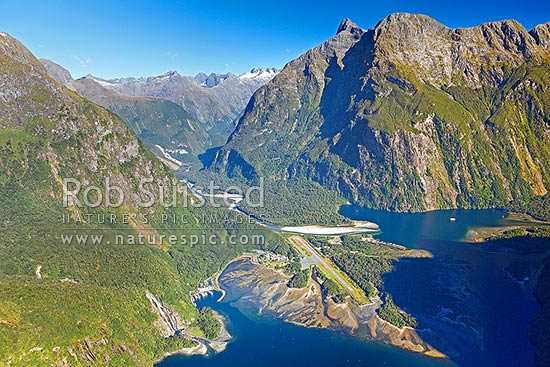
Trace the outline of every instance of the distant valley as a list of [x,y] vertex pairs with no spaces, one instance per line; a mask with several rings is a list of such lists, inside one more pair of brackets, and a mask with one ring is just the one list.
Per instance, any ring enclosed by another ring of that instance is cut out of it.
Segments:
[[[126,78],[107,80],[90,75],[74,80],[68,70],[50,60],[42,59],[41,61],[50,75],[59,82],[74,90],[82,96],[120,115],[135,133],[147,144],[149,148],[174,169],[201,168],[198,156],[210,148],[224,144],[235,126],[235,119],[239,117],[251,96],[259,87],[268,82],[279,72],[275,68],[257,68],[238,76],[231,73],[223,74],[209,74],[199,73],[195,77],[183,76],[173,70],[159,76],[144,78]],[[173,158],[166,159],[167,154]]]

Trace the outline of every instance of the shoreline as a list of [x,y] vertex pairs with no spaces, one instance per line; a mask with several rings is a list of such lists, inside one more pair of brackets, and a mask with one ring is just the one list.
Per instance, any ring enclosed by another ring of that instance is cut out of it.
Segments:
[[167,353],[161,358],[155,362],[155,364],[161,362],[170,357],[179,355],[191,357],[192,356],[205,356],[214,355],[223,352],[234,337],[229,332],[227,326],[227,318],[216,310],[212,310],[215,318],[220,323],[220,333],[213,339],[208,339],[190,334],[185,329],[180,331],[180,336],[182,336],[197,343],[197,345],[180,349],[172,352]]
[[469,228],[462,241],[470,243],[483,243],[505,232],[525,228],[536,226],[550,226],[550,222],[540,221],[526,214],[511,212],[509,212],[507,217],[504,218],[500,221],[501,225],[497,226],[478,226]]
[[210,194],[206,194],[199,190],[195,189],[195,185],[185,180],[187,186],[195,197],[203,199],[207,197],[210,198],[221,198],[233,201],[227,208],[232,211],[239,213],[248,217],[258,224],[275,231],[307,235],[319,235],[328,236],[352,234],[371,233],[375,233],[380,231],[379,225],[373,222],[367,221],[354,221],[349,225],[344,224],[335,226],[307,225],[299,226],[282,226],[268,222],[249,213],[237,205],[244,199],[242,196],[228,193]]
[[373,233],[379,232],[380,228],[378,224],[367,221],[356,221],[352,225],[332,226],[321,226],[317,225],[299,226],[289,226],[279,227],[279,231],[290,233],[316,235],[333,236],[350,234]]
[[[254,263],[249,259],[243,258],[232,260],[231,264],[240,261],[250,261],[254,269],[245,274],[245,279],[239,279],[243,276],[241,268],[229,276],[232,282],[243,283],[237,287],[255,288],[250,294],[239,298],[239,302],[256,307],[261,314],[268,314],[281,322],[291,324],[310,329],[325,329],[354,338],[359,330],[360,335],[367,331],[366,339],[362,337],[355,339],[365,343],[373,341],[384,343],[400,349],[406,350],[433,358],[444,359],[449,357],[435,348],[427,342],[418,334],[418,330],[407,326],[400,328],[379,317],[375,312],[381,303],[373,298],[369,304],[360,305],[350,300],[343,304],[337,304],[329,298],[323,298],[320,283],[312,277],[308,282],[308,286],[300,289],[286,289],[286,277],[278,278],[282,275],[276,270],[268,266]],[[272,296],[276,296],[277,301],[271,302]]]
[[292,226],[280,226],[263,220],[252,215],[235,205],[229,209],[246,216],[253,220],[257,224],[272,230],[280,232],[308,235],[330,236],[351,234],[374,233],[380,232],[380,228],[378,224],[368,221],[353,221],[351,225],[326,226],[316,225]]

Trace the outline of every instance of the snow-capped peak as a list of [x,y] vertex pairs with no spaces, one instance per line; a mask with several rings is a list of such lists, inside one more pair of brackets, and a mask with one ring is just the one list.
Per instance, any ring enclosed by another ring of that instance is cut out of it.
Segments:
[[90,74],[89,74],[82,78],[83,79],[88,79],[92,80],[96,82],[102,86],[106,88],[114,89],[117,85],[117,83],[100,78]]
[[254,68],[249,72],[245,73],[239,76],[239,79],[243,80],[256,80],[265,82],[269,81],[279,72],[277,69],[273,68]]
[[173,77],[181,77],[181,75],[176,71],[169,71],[161,75],[149,78],[157,80],[165,81]]

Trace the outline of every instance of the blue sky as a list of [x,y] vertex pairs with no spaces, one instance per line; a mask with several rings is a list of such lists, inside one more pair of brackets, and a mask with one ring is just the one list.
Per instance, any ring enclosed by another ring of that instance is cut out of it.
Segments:
[[295,1],[282,0],[267,2],[256,1],[180,0],[163,1],[129,0],[114,1],[54,0],[29,1],[21,0],[0,0],[0,30],[11,34],[20,40],[39,57],[50,58],[68,68],[75,78],[89,73],[106,78],[157,75],[173,69],[190,76],[200,71],[241,73],[257,66],[273,66],[278,68],[305,51],[332,36],[342,19],[349,18],[364,28],[370,28],[388,14],[401,11],[426,14],[451,27],[467,27],[494,20],[517,19],[528,29],[538,24],[550,21],[550,0],[450,1],[419,0],[337,1]]

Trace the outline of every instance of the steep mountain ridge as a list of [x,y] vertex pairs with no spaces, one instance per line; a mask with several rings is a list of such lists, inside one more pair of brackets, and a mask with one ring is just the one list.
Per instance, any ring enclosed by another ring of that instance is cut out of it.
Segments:
[[376,208],[404,211],[414,211],[447,208],[484,208],[504,205],[512,200],[527,201],[532,195],[544,195],[550,186],[550,122],[546,113],[550,108],[550,55],[548,49],[548,23],[528,32],[516,21],[493,22],[466,29],[451,29],[426,16],[400,13],[384,18],[373,29],[363,30],[349,20],[343,21],[334,37],[288,63],[274,79],[255,93],[227,144],[219,150],[209,169],[253,183],[262,177],[273,182],[305,179],[317,182],[356,203]]
[[41,59],[39,60],[45,68],[49,75],[61,84],[66,85],[73,81],[73,78],[69,71],[51,60],[47,59]]
[[536,41],[539,46],[543,49],[548,51],[550,43],[550,22],[547,23],[538,25],[535,28],[529,32],[531,35]]
[[394,64],[399,68],[408,68],[413,71],[419,80],[437,86],[465,85],[474,88],[479,88],[483,85],[499,86],[506,74],[502,67],[517,67],[527,59],[534,58],[540,61],[544,54],[537,42],[521,24],[514,20],[486,23],[477,27],[456,29],[451,29],[426,16],[399,13],[391,15],[378,23],[374,30],[374,39],[379,58]]
[[[3,32],[0,36],[0,208],[0,360],[1,365],[36,366],[100,365],[125,366],[149,366],[166,354],[196,344],[187,330],[199,315],[188,294],[202,281],[218,271],[224,262],[239,255],[243,250],[241,245],[225,246],[228,235],[244,227],[231,219],[215,230],[211,224],[207,230],[201,222],[201,215],[215,216],[221,213],[210,207],[192,208],[183,188],[178,188],[178,205],[167,208],[160,204],[162,193],[172,192],[176,178],[144,145],[117,115],[83,98],[50,77],[41,63],[19,42]],[[64,206],[63,181],[66,177],[81,183],[80,206],[72,199]],[[220,243],[188,246],[180,240],[201,235],[213,235]],[[167,334],[159,314],[168,312],[176,322]],[[187,223],[166,223],[161,220],[162,215],[183,218]],[[169,235],[179,239],[176,244],[167,241]],[[107,187],[116,187],[115,194],[109,195]],[[121,199],[120,205],[109,206],[107,197],[115,204]],[[193,332],[201,337],[200,325]],[[140,205],[152,201],[152,206]],[[149,182],[142,188],[143,179]]]

